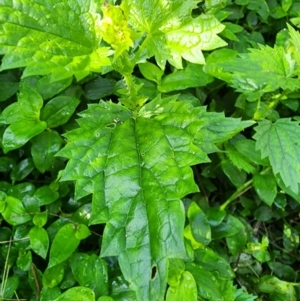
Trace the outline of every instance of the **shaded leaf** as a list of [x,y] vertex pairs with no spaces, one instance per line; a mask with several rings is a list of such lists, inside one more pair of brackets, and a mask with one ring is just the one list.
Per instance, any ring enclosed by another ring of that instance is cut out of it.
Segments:
[[290,188],[294,193],[298,194],[298,185],[300,182],[300,148],[298,142],[300,138],[300,129],[299,122],[291,121],[290,119],[282,118],[273,123],[269,120],[265,120],[259,123],[259,125],[255,128],[256,134],[253,136],[256,141],[256,149],[261,151],[262,158],[269,157],[270,163],[273,169],[275,175],[279,173],[285,185]]

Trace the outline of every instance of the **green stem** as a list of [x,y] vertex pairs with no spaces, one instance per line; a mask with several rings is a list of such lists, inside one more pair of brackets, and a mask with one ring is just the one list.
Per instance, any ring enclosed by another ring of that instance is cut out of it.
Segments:
[[[235,191],[220,207],[220,210],[225,210],[227,206],[233,202],[236,198],[243,194],[247,191],[252,188],[253,178],[252,179],[246,182]],[[262,175],[268,173],[271,169],[271,167],[267,167],[267,168],[261,171],[260,174]]]

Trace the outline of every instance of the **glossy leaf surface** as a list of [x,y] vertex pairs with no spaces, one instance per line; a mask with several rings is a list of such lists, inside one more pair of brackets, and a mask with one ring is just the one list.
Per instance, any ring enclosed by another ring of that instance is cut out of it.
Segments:
[[[174,97],[164,99],[158,98],[145,106],[136,117],[125,107],[108,102],[90,106],[78,121],[80,128],[66,135],[70,143],[57,154],[71,159],[62,175],[62,180],[76,180],[76,199],[93,193],[93,202],[91,224],[107,222],[104,234],[101,256],[118,256],[122,271],[133,289],[137,291],[138,298],[153,300],[164,294],[166,279],[165,269],[168,257],[184,257],[183,236],[183,209],[179,199],[192,191],[197,191],[189,165],[208,161],[207,155],[193,142],[193,137],[198,134],[203,122],[199,118],[206,113],[200,108],[193,108],[189,102],[176,101]],[[244,127],[249,125],[239,121],[238,126]],[[156,270],[151,282],[151,272]],[[224,130],[224,135],[230,134]],[[121,138],[126,135],[126,140]],[[184,118],[188,115],[189,119]]]
[[179,1],[181,0],[169,1],[171,0],[164,1],[126,0],[122,2],[122,7],[129,23],[136,31],[145,35],[146,37],[137,52],[137,56],[140,60],[154,56],[159,66],[163,69],[167,60],[177,68],[182,68],[182,58],[193,63],[204,64],[204,58],[202,50],[209,50],[227,45],[217,34],[223,30],[224,26],[220,24],[218,20],[211,15],[205,15],[203,14],[196,18],[191,18],[191,12],[197,5],[198,0]]
[[99,34],[100,18],[99,11],[95,2],[91,0],[85,1],[84,5],[79,1],[72,0],[59,2],[53,1],[18,1],[15,3],[7,1],[5,5],[0,5],[0,22],[3,34],[0,40],[1,50],[1,54],[6,54],[2,61],[1,70],[22,67],[26,67],[23,76],[40,75],[52,73],[52,80],[58,80],[70,77],[74,74],[79,79],[87,75],[92,71],[100,71],[103,66],[110,65],[108,48],[99,46],[101,39]]

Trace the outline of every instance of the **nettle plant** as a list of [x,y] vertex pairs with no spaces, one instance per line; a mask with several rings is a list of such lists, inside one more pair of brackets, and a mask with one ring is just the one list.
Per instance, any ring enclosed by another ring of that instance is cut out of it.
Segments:
[[[6,242],[1,249],[1,262],[4,268],[0,294],[4,299],[61,300],[103,301],[116,300],[222,300],[250,301],[256,298],[234,284],[235,273],[230,265],[229,256],[219,246],[223,238],[232,257],[243,262],[246,256],[252,256],[261,264],[270,260],[266,235],[260,242],[252,240],[246,219],[237,218],[226,208],[238,197],[252,187],[263,205],[270,207],[275,202],[284,209],[281,199],[287,195],[299,202],[300,165],[300,131],[298,119],[282,118],[274,108],[282,103],[293,110],[300,85],[300,35],[291,25],[279,44],[274,47],[259,45],[240,55],[223,40],[234,40],[243,28],[232,23],[220,23],[233,13],[223,10],[227,1],[169,0],[125,0],[120,3],[86,0],[51,1],[3,0],[0,4],[0,52],[2,59],[0,81],[4,88],[0,97],[4,104],[0,119],[2,138],[1,172],[9,175],[11,182],[3,181],[0,187],[1,241]],[[209,206],[186,197],[199,191],[191,166],[210,162],[199,177],[206,185],[218,166],[236,189],[230,197],[224,196],[219,206]],[[196,87],[219,86],[231,86],[239,95],[236,102],[237,111],[230,118],[213,108],[203,106],[204,93],[197,98],[189,93],[179,91]],[[296,285],[272,276],[265,276],[255,283],[259,292],[296,300]],[[255,0],[245,8],[255,12],[265,21],[269,13],[264,0],[258,9]],[[285,1],[282,8],[286,15],[292,3]],[[297,240],[291,227],[286,239]],[[247,287],[247,276],[241,278],[239,285]],[[74,200],[71,184],[75,183]],[[79,119],[74,119],[75,110]]]

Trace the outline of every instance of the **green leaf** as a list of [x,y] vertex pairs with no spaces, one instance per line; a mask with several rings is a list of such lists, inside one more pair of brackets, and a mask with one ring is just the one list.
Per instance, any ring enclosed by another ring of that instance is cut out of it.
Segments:
[[42,227],[47,223],[48,213],[48,211],[43,211],[45,212],[38,213],[34,216],[32,221],[35,226]]
[[214,16],[202,14],[192,19],[191,10],[197,7],[197,0],[182,1],[178,0],[173,1],[169,0],[166,1],[124,0],[121,5],[128,22],[135,31],[147,35],[136,53],[137,60],[141,61],[147,58],[154,56],[160,68],[164,69],[167,59],[174,67],[182,69],[182,58],[192,63],[201,64],[205,62],[202,50],[210,50],[227,45],[222,39],[217,36],[224,28]]
[[216,300],[223,300],[222,296],[218,289],[217,284],[216,277],[212,275],[213,274],[208,271],[207,271],[200,265],[198,265],[194,263],[187,263],[186,266],[186,270],[190,272],[194,278],[197,284],[198,291],[198,295],[203,298],[211,301]]
[[71,256],[78,246],[80,242],[80,240],[76,238],[75,233],[76,235],[76,228],[74,224],[66,224],[59,229],[53,240],[50,250],[50,257],[49,261],[48,268],[50,268],[63,262]]
[[53,300],[60,296],[61,295],[61,291],[60,290],[58,286],[51,288],[47,287],[43,287],[41,291],[40,297],[40,301],[46,301]]
[[185,270],[185,262],[184,264],[183,260],[177,259],[171,259],[169,260],[168,275],[168,284],[171,286],[178,286],[180,283],[180,279],[182,274]]
[[155,82],[158,84],[159,84],[164,73],[161,69],[152,63],[148,62],[144,62],[146,63],[141,63],[138,65],[139,69],[143,76],[147,79]]
[[209,223],[205,214],[199,206],[194,202],[192,202],[188,210],[188,217],[191,228],[192,233],[195,239],[199,242],[205,245],[209,244],[211,240],[211,229]]
[[59,196],[58,192],[52,190],[50,186],[43,186],[39,188],[38,188],[34,194],[34,197],[38,200],[39,206],[47,205],[52,203],[56,201],[59,197]]
[[116,83],[113,79],[105,78],[104,78],[100,76],[95,79],[85,84],[84,89],[84,96],[91,100],[98,100],[102,98],[111,95],[112,93],[113,95],[114,87]]
[[107,295],[108,293],[108,287],[107,280],[108,276],[107,271],[107,267],[105,261],[94,254],[90,255],[82,253],[75,253],[70,259],[72,271],[75,278],[79,284],[81,286],[90,288],[95,294],[96,296]]
[[80,102],[79,100],[73,97],[67,96],[59,96],[50,100],[41,111],[41,119],[46,122],[48,127],[50,128],[54,128],[58,126],[66,123],[72,115]]
[[64,264],[59,264],[49,268],[47,268],[43,274],[42,281],[44,287],[49,288],[53,288],[60,284],[64,277]]
[[193,87],[199,87],[207,85],[213,81],[213,77],[209,75],[204,72],[202,66],[194,64],[188,63],[187,67],[182,70],[178,70],[162,78],[161,82],[158,86],[158,90],[163,93],[165,93],[178,90],[182,90]]
[[262,201],[263,201],[269,206],[271,206],[274,201],[277,194],[277,184],[274,175],[270,174],[255,174],[253,177],[253,185],[256,192]]
[[0,102],[8,99],[12,96],[18,91],[19,85],[18,81],[12,73],[10,70],[9,72],[7,72],[0,74]]
[[33,251],[44,259],[46,258],[48,252],[49,244],[49,239],[47,231],[43,228],[36,226],[34,226],[30,231],[29,233],[30,245]]
[[255,122],[250,120],[242,121],[237,118],[225,118],[224,113],[210,112],[206,112],[205,107],[200,107],[201,112],[199,115],[202,125],[201,131],[198,132],[195,138],[198,144],[205,152],[210,153],[215,152],[220,150],[214,145],[228,140],[244,129],[254,124]]
[[256,149],[261,151],[262,158],[269,157],[270,163],[273,169],[275,175],[279,173],[286,187],[290,187],[293,192],[297,194],[298,192],[298,185],[300,182],[300,148],[298,143],[300,136],[300,128],[299,123],[286,118],[282,118],[273,123],[269,120],[265,120],[259,123],[259,125],[255,128],[256,134],[253,136],[256,141]]
[[22,82],[23,82],[27,83],[30,87],[36,90],[41,95],[44,100],[50,99],[64,90],[69,86],[71,85],[72,81],[72,77],[61,80],[60,80],[53,82],[51,80],[51,74],[44,76],[41,77],[37,76],[28,77],[23,79]]
[[93,291],[91,289],[83,287],[73,287],[60,295],[59,297],[52,301],[72,301],[76,300],[77,301],[95,301],[95,295]]
[[38,170],[42,173],[50,169],[54,161],[54,155],[58,152],[62,145],[63,141],[60,135],[55,131],[48,131],[40,134],[32,139],[31,154],[35,165]]
[[[43,104],[43,100],[39,93],[34,90],[24,83],[20,88],[20,92],[18,96],[18,102],[11,105],[6,108],[1,115],[1,119],[3,123],[10,124],[4,132],[2,141],[4,152],[6,153],[11,150],[16,149],[22,146],[33,137],[39,134],[47,128],[47,124],[39,119],[40,111]],[[1,11],[1,5],[0,8]]]
[[86,238],[91,235],[91,233],[87,226],[83,224],[79,224],[77,227],[76,231],[75,236],[77,239],[82,240]]
[[1,54],[5,54],[2,60],[1,70],[23,67],[26,67],[23,74],[25,76],[52,74],[52,81],[69,78],[74,74],[78,80],[92,72],[100,72],[102,67],[110,64],[108,57],[111,53],[108,48],[99,46],[101,39],[99,34],[100,22],[99,8],[93,1],[87,0],[82,5],[81,1],[63,1],[59,2],[45,1],[34,2],[27,0],[18,5],[8,2],[0,6],[0,21],[3,33],[0,40]]
[[2,293],[1,297],[5,298],[10,299],[14,296],[14,294],[17,289],[19,285],[19,278],[17,275],[13,275],[13,276],[7,278],[5,282],[6,286],[5,284],[4,291],[0,293]]
[[19,254],[19,256],[17,260],[17,264],[18,268],[19,268],[24,271],[29,271],[32,265],[32,255],[31,251],[23,252],[20,251]]
[[195,262],[201,265],[201,267],[205,269],[205,270],[217,275],[219,279],[230,279],[235,277],[235,276],[231,268],[229,263],[222,257],[209,248],[205,248],[207,249],[199,249],[195,250]]
[[247,174],[244,171],[240,170],[235,166],[228,160],[223,160],[221,163],[221,167],[226,176],[228,177],[232,184],[238,188],[244,184],[247,178]]
[[13,168],[11,174],[10,172],[10,177],[14,184],[15,181],[20,181],[24,179],[31,173],[34,168],[34,166],[33,162],[31,158],[27,158],[23,160],[17,165]]
[[181,300],[197,301],[197,286],[195,280],[190,272],[186,271],[184,271],[181,276],[179,285],[175,286],[170,286],[167,292],[166,299],[166,301],[183,301]]
[[27,221],[31,220],[31,216],[28,214],[20,200],[10,196],[6,197],[5,202],[6,204],[4,209],[1,213],[6,222],[14,226],[26,223]]
[[234,235],[245,228],[244,226],[239,219],[231,215],[227,215],[227,218],[221,224],[216,227],[212,228],[212,233],[213,239],[219,239],[225,237],[229,237]]
[[240,58],[236,58],[224,63],[220,63],[219,66],[224,68],[224,70],[232,73],[233,78],[231,84],[237,91],[242,92],[258,91],[269,92],[274,91],[280,88],[285,89],[294,90],[299,89],[300,85],[297,79],[293,78],[294,74],[295,63],[290,54],[285,52],[284,48],[276,45],[272,48],[268,46],[259,45],[259,49],[250,49],[249,53],[239,54]]
[[89,109],[81,114],[82,118],[78,120],[80,128],[66,134],[69,144],[57,154],[71,159],[62,175],[62,180],[76,180],[76,200],[93,192],[91,224],[106,223],[102,243],[101,256],[119,256],[120,266],[125,277],[142,300],[163,298],[167,277],[166,272],[167,258],[186,257],[183,242],[184,210],[179,198],[198,189],[194,182],[192,172],[189,166],[208,160],[207,155],[192,142],[201,125],[198,115],[199,109],[195,108],[185,101],[177,101],[173,96],[162,100],[158,98],[156,103],[151,103],[141,111],[137,117],[133,117],[131,112],[124,107],[110,102],[102,102],[98,105],[90,105]]
[[5,131],[3,137],[3,141],[2,139],[4,153],[8,153],[7,152],[18,148],[22,146],[27,142],[33,137],[39,134],[46,129],[47,125],[45,122],[41,121],[27,120],[29,121],[21,121],[10,125]]

